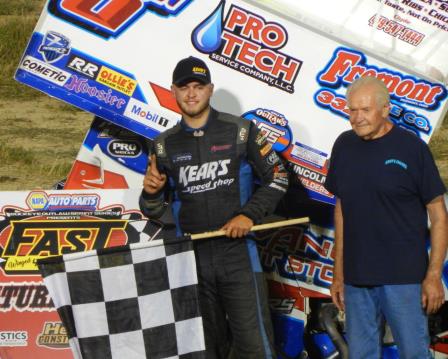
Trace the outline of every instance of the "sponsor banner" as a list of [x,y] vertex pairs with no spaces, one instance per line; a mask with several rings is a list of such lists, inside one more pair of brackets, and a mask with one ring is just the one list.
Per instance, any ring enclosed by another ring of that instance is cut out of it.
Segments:
[[272,231],[257,232],[257,239],[263,241],[259,247],[260,251],[260,259],[264,270],[270,280],[276,282],[284,283],[290,286],[303,288],[310,291],[307,296],[325,296],[329,295],[329,287],[331,283],[333,274],[333,265],[334,231],[327,228],[311,224],[309,227],[295,226]]
[[0,331],[0,345],[1,347],[6,346],[27,346],[28,337],[28,333],[25,331]]
[[[63,359],[74,358],[69,348],[66,333],[36,266],[36,261],[41,258],[79,251],[105,248],[148,240],[161,226],[147,221],[139,211],[138,201],[140,190],[100,190],[90,189],[86,191],[78,190],[15,192],[2,192],[0,199],[0,314],[2,318],[0,322],[0,357],[21,359],[30,358],[44,359],[56,357]],[[130,139],[125,146],[117,147],[126,152],[120,155],[135,154],[136,150]]]
[[[190,55],[200,57],[208,63],[216,89],[211,104],[219,110],[242,116],[256,123],[272,147],[291,164],[308,167],[296,172],[311,198],[330,203],[335,201],[313,177],[325,176],[332,145],[339,134],[350,128],[345,96],[346,87],[362,74],[382,78],[390,90],[392,101],[391,120],[428,141],[441,120],[447,101],[447,89],[443,84],[416,76],[413,67],[393,67],[386,57],[363,52],[360,47],[351,47],[313,30],[285,14],[269,9],[269,5],[247,0],[135,1],[128,4],[120,1],[92,2],[85,6],[83,0],[70,1],[48,0],[16,74],[17,80],[93,113],[111,122],[150,139],[176,124],[179,119],[179,109],[170,91],[172,70],[180,59]],[[362,15],[365,26],[414,48],[423,46],[429,35],[388,14],[371,12]],[[104,153],[116,152],[131,157],[132,151],[124,148],[132,143],[123,143],[123,149],[118,143],[100,151]],[[75,164],[88,172],[94,169],[80,160]],[[401,1],[407,11],[415,11]],[[437,13],[445,13],[438,4]],[[369,9],[378,2],[371,0]],[[142,42],[141,33],[148,34]],[[268,145],[263,151],[269,153]]]
[[67,82],[71,76],[71,74],[65,71],[59,69],[53,66],[48,63],[43,62],[31,56],[25,56],[21,63],[19,67],[20,68],[37,76],[52,83],[60,86],[64,86]]
[[293,21],[300,19],[310,27],[363,51],[367,51],[387,57],[388,61],[398,67],[412,69],[426,77],[442,82],[447,83],[448,75],[448,68],[446,60],[448,53],[448,48],[439,45],[446,43],[448,36],[448,2],[444,0],[348,0],[341,2],[329,2],[325,0],[316,0],[311,3],[306,0],[277,0],[264,2],[265,6],[273,11],[282,13]]

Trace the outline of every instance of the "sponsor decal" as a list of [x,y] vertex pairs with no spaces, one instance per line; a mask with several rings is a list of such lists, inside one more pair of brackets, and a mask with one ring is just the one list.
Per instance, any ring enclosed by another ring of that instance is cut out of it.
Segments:
[[280,153],[284,151],[290,146],[292,139],[292,132],[288,124],[289,122],[284,115],[273,110],[260,108],[244,113],[243,117],[254,122],[261,133],[256,139],[257,144],[262,143],[264,137],[272,145],[274,150]]
[[54,31],[50,31],[46,33],[38,50],[42,55],[45,61],[49,63],[52,63],[57,61],[68,54],[70,51],[70,40],[64,36]]
[[401,167],[406,170],[407,170],[408,166],[407,164],[400,160],[391,158],[392,159],[389,159],[385,160],[384,164],[387,165],[395,165]]
[[[350,49],[341,47],[335,50],[332,58],[322,71],[317,76],[317,80],[320,85],[336,89],[347,86],[359,77],[364,76],[373,76],[382,80],[386,85],[390,93],[391,98],[413,106],[430,110],[435,110],[447,96],[447,91],[442,85],[432,83],[422,80],[418,80],[410,76],[395,72],[385,68],[380,68],[368,64],[367,59],[363,53]],[[342,101],[339,101],[338,107],[341,111],[346,105],[342,106]]]
[[97,76],[96,81],[105,85],[111,88],[128,96],[132,96],[135,90],[137,85],[137,81],[129,77],[109,68],[105,66],[102,66]]
[[131,98],[124,112],[125,116],[131,119],[148,126],[150,123],[151,127],[152,127],[161,132],[175,125],[176,121],[165,117],[159,114],[151,107],[144,103],[133,98]]
[[319,287],[327,290],[332,282],[334,257],[334,232],[314,225],[310,225],[305,228],[299,227],[293,227],[276,230],[274,233],[270,232],[263,234],[258,234],[257,238],[266,240],[266,244],[260,248],[260,260],[266,272],[277,272],[280,277],[291,280],[296,286],[298,281]]
[[296,303],[296,298],[271,298],[273,297],[269,298],[269,306],[271,310],[275,313],[280,314],[290,314],[292,311],[294,307],[295,301]]
[[[230,158],[223,160],[208,162],[201,165],[185,166],[179,168],[179,182],[184,188],[181,192],[190,193],[197,193],[212,190],[222,186],[229,186],[236,180],[233,178],[221,178],[228,174],[228,166],[231,162]],[[201,182],[203,183],[191,185],[197,182]]]
[[283,187],[273,182],[269,184],[269,187],[273,188],[282,192],[286,192],[286,189]]
[[165,151],[164,152],[164,147],[161,143],[157,143],[156,146],[156,151],[158,155],[163,155]]
[[137,141],[129,140],[114,140],[109,142],[108,147],[108,153],[115,157],[138,157],[142,152],[141,144]]
[[307,189],[318,193],[324,196],[329,198],[333,198],[333,195],[327,191],[323,185],[325,181],[326,177],[323,173],[319,171],[319,169],[297,164],[293,164],[292,167],[293,170],[297,175],[299,179],[303,186]]
[[[139,212],[124,212],[121,205],[110,206],[104,209],[98,209],[99,199],[96,194],[48,194],[42,191],[30,193],[26,199],[27,208],[21,208],[14,206],[4,206],[0,212],[0,217],[4,219],[0,223],[0,250],[1,260],[0,266],[7,275],[37,274],[36,261],[41,258],[88,250],[105,248],[125,244],[129,241],[139,241],[139,236],[131,222],[141,220],[142,216]],[[129,221],[131,216],[133,221]]]
[[67,82],[71,75],[71,74],[67,72],[53,66],[47,63],[41,61],[31,56],[26,55],[20,65],[20,68],[39,77],[59,86],[64,86]]
[[255,141],[258,146],[261,146],[266,143],[268,134],[264,132],[260,131],[259,132],[256,137]]
[[174,156],[173,157],[172,159],[174,163],[181,162],[191,161],[192,159],[192,154],[190,153],[185,153],[183,154],[178,154]]
[[425,37],[425,35],[414,30],[393,20],[381,15],[373,15],[368,22],[369,26],[374,27],[379,30],[381,30],[385,33],[389,35],[412,45],[415,46],[419,45]]
[[117,37],[135,22],[147,11],[152,11],[162,16],[176,16],[193,0],[130,0],[126,1],[118,0],[100,0],[96,1],[88,0],[50,0],[48,6],[48,11],[55,16],[74,25],[82,28],[104,38]]
[[[5,243],[1,256],[6,261],[1,264],[6,274],[35,274],[37,270],[36,260],[45,257],[108,247],[111,239],[117,230],[123,238],[125,228],[127,224],[127,220],[106,220],[98,218],[70,220],[64,215],[59,219],[51,219],[13,220],[10,224],[0,235],[0,242]],[[122,243],[125,244],[125,238]]]
[[0,282],[0,312],[8,312],[12,311],[23,312],[50,312],[56,310],[45,285],[41,282]]
[[272,148],[272,144],[268,142],[260,149],[260,153],[262,157],[264,157],[270,152]]
[[296,142],[292,149],[290,154],[292,158],[297,159],[297,160],[311,164],[311,165],[320,169],[323,169],[326,164],[327,158],[327,154],[318,150],[297,142]]
[[194,29],[191,36],[193,45],[198,51],[209,55],[210,59],[239,72],[289,93],[294,93],[294,84],[303,62],[280,51],[288,42],[288,35],[286,29],[280,24],[267,20],[261,16],[232,4],[223,22],[223,16],[225,1],[221,1],[214,11]]
[[64,349],[69,347],[68,337],[65,328],[61,322],[45,322],[42,331],[36,338],[36,344],[41,347],[47,347],[53,349]]
[[28,344],[28,332],[26,331],[0,331],[0,347],[25,346],[29,345]]
[[66,67],[78,73],[91,79],[95,79],[97,77],[100,67],[100,65],[90,60],[87,60],[77,55],[72,54],[67,63]]
[[34,210],[52,211],[71,210],[95,210],[99,203],[99,196],[96,194],[54,194],[48,195],[44,192],[30,192],[26,200],[27,205]]
[[271,165],[273,165],[279,162],[280,160],[276,152],[274,151],[272,151],[266,158],[266,162]]
[[215,145],[211,146],[210,151],[213,153],[217,152],[224,151],[231,149],[232,145],[230,144],[227,144],[223,145]]
[[239,134],[239,138],[240,142],[244,142],[243,143],[247,141],[248,134],[248,130],[244,127],[243,126],[240,130]]
[[108,89],[107,91],[100,89],[95,86],[89,84],[89,80],[73,75],[72,74],[71,81],[64,86],[67,90],[74,92],[78,94],[84,94],[91,98],[95,98],[100,101],[115,107],[120,110],[127,101],[115,95],[114,95],[111,89]]
[[326,176],[325,176],[321,173],[314,171],[311,169],[300,165],[294,164],[293,167],[295,173],[301,177],[304,177],[318,183],[323,184],[325,183]]

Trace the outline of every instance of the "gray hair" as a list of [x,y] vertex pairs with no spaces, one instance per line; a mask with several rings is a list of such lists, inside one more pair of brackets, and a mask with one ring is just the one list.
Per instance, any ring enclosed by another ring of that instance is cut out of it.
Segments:
[[366,77],[361,77],[357,79],[348,86],[346,93],[346,97],[348,101],[351,94],[359,89],[363,87],[374,86],[377,91],[375,92],[377,104],[379,106],[387,105],[390,101],[390,97],[388,89],[383,81],[375,77],[369,76],[364,76]]

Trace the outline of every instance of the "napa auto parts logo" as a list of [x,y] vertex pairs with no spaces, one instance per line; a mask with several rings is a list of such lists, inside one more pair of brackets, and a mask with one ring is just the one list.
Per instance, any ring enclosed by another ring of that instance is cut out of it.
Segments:
[[193,0],[129,0],[125,1],[121,0],[50,0],[48,6],[48,11],[55,16],[72,24],[105,38],[113,37],[117,37],[134,23],[141,16],[147,11],[151,11],[162,16],[176,16]]
[[429,120],[421,114],[407,108],[405,104],[416,108],[434,112],[447,97],[447,91],[444,86],[415,78],[386,68],[381,68],[368,64],[367,59],[363,53],[347,48],[341,47],[336,49],[331,59],[325,67],[317,76],[317,82],[323,87],[315,94],[314,99],[318,106],[347,119],[349,115],[345,96],[339,94],[335,91],[347,86],[361,76],[373,76],[383,81],[388,88],[391,98],[391,104],[390,117],[395,123],[420,135],[419,133],[430,134],[432,130]]
[[224,22],[223,16],[225,1],[221,1],[214,11],[192,31],[192,42],[195,48],[202,53],[209,54],[210,59],[258,80],[289,93],[294,93],[294,84],[303,62],[279,51],[288,43],[288,35],[286,29],[278,23],[269,21],[258,15],[235,5],[231,5]]
[[48,195],[44,192],[32,192],[27,196],[26,202],[29,207],[34,210],[50,211],[71,210],[95,210],[99,203],[99,196],[95,194],[52,194]]

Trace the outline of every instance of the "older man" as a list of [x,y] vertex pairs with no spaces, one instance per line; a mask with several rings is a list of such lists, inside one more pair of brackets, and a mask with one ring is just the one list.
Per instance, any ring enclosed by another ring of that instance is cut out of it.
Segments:
[[[325,187],[337,197],[335,212],[335,262],[333,283],[331,287],[332,299],[339,309],[346,311],[348,345],[351,358],[381,358],[381,325],[384,317],[390,326],[401,358],[430,359],[427,314],[437,311],[444,301],[444,293],[441,278],[442,268],[446,252],[448,236],[448,220],[443,195],[446,190],[427,145],[412,133],[393,124],[389,119],[389,93],[383,82],[373,77],[362,77],[351,84],[347,91],[348,105],[352,129],[340,135],[333,148]],[[427,224],[428,214],[431,224],[431,253],[428,261],[425,240],[428,234]]]

